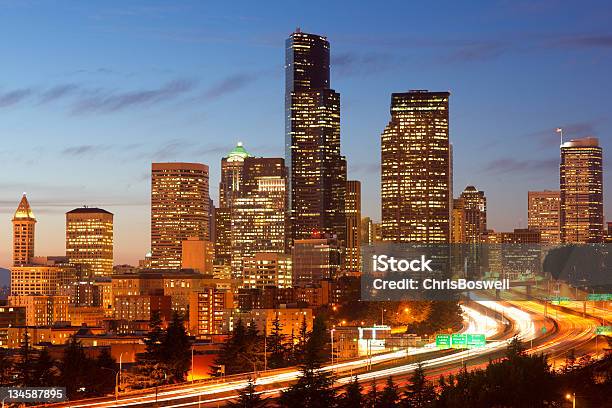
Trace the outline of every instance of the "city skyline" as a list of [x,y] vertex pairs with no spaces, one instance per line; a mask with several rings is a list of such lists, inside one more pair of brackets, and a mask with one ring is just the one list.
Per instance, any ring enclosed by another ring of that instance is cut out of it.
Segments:
[[[163,128],[149,144],[144,142],[145,128],[131,125],[133,120],[151,119],[150,128],[158,122],[150,116],[169,108],[168,122],[176,121],[176,108],[150,102],[124,110],[111,96],[102,98],[102,111],[91,111],[82,116],[74,112],[67,115],[60,106],[43,102],[33,90],[28,94],[18,93],[33,82],[27,75],[14,80],[15,60],[9,64],[9,75],[0,88],[0,115],[8,119],[0,128],[1,133],[24,137],[33,130],[33,138],[10,143],[2,152],[11,168],[21,167],[18,178],[5,171],[1,198],[3,214],[0,265],[10,267],[11,231],[10,220],[22,191],[26,191],[37,220],[36,256],[63,254],[64,212],[83,204],[105,208],[116,215],[115,263],[134,263],[149,250],[149,181],[145,176],[152,161],[194,161],[211,166],[210,185],[217,186],[220,157],[241,139],[255,156],[283,157],[283,80],[278,74],[253,82],[254,89],[247,87],[225,95],[234,104],[239,97],[250,97],[263,82],[276,87],[274,95],[267,98],[274,107],[256,108],[244,114],[266,117],[267,124],[256,121],[250,134],[239,126],[231,125],[227,132],[237,136],[224,136],[221,144],[213,134],[201,141],[199,136],[209,125],[197,122],[178,134],[169,126]],[[371,158],[368,149],[377,148],[382,127],[387,123],[390,93],[426,88],[436,91],[451,90],[450,111],[450,139],[454,149],[454,197],[469,183],[487,194],[489,225],[498,231],[527,226],[527,190],[558,189],[558,171],[559,147],[554,128],[560,126],[566,130],[565,139],[587,136],[599,137],[604,151],[604,174],[609,168],[605,155],[610,142],[604,131],[610,119],[597,117],[605,107],[588,111],[589,104],[579,98],[561,104],[545,115],[537,110],[538,96],[528,104],[532,110],[524,111],[512,94],[507,102],[493,101],[498,112],[468,100],[484,94],[476,92],[472,97],[458,78],[455,83],[444,73],[436,72],[437,80],[428,76],[394,75],[389,79],[363,72],[349,73],[358,65],[367,67],[368,63],[351,61],[346,54],[348,28],[312,27],[304,21],[303,30],[327,36],[332,44],[331,70],[334,87],[342,96],[342,154],[347,156],[349,172],[348,178],[362,181],[363,215],[380,221],[379,163]],[[295,27],[284,26],[264,48],[276,70],[283,60],[283,41]],[[52,88],[61,81],[49,74],[48,81],[39,78],[48,98],[77,98],[84,89]],[[38,112],[42,112],[44,121],[63,122],[57,128],[39,129],[35,126],[19,124]],[[593,42],[591,47],[575,45],[574,54],[592,53],[591,57],[606,58],[604,45]],[[358,99],[372,92],[367,87],[377,88],[371,102],[376,114],[364,115],[364,103],[359,106]],[[109,124],[109,116],[141,134],[133,139]],[[592,91],[580,88],[581,78],[574,78],[574,83],[564,83],[565,89],[572,89],[584,98]],[[186,88],[189,84],[176,82],[160,91],[160,96]],[[70,131],[49,144],[46,136],[62,133],[64,125]],[[515,131],[523,145],[523,151],[515,151],[516,137],[507,137]],[[86,123],[94,124],[87,132],[89,137],[76,136]],[[510,185],[509,191],[502,191],[495,185],[501,180]],[[572,73],[567,67],[559,67],[554,76]],[[398,67],[414,66],[415,61],[391,64]],[[370,44],[369,48],[389,51],[388,46]],[[468,70],[472,62],[462,61],[455,64]],[[493,62],[485,57],[484,66],[508,57],[494,57]],[[473,160],[474,148],[487,154]],[[236,49],[250,49],[250,44],[233,44]],[[225,122],[214,115],[203,122]],[[495,120],[480,120],[483,112],[492,116]],[[216,188],[211,188],[211,195],[217,205]],[[611,219],[609,204],[606,208],[605,219]],[[360,89],[354,83],[362,81],[368,86]],[[107,132],[113,135],[102,138],[97,132]],[[604,186],[604,195],[610,198],[610,189]],[[519,126],[512,122],[524,119],[526,123]],[[502,136],[489,137],[494,129]],[[207,82],[212,96],[214,82]],[[534,121],[526,112],[540,117]],[[264,134],[266,146],[258,140]],[[601,84],[600,93],[605,93],[605,84]],[[181,98],[169,104],[180,104]],[[43,174],[45,166],[52,170]],[[202,51],[209,46],[200,44]]]

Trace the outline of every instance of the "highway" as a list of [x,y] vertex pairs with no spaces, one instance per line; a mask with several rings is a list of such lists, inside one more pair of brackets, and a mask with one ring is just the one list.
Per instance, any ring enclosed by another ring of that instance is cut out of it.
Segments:
[[[324,369],[335,373],[339,387],[349,381],[352,375],[358,374],[360,381],[369,383],[373,379],[383,379],[390,376],[404,382],[417,365],[416,361],[421,357],[428,376],[434,377],[456,371],[465,364],[471,368],[485,365],[489,360],[503,357],[509,340],[515,335],[530,346],[530,352],[551,354],[552,364],[558,367],[572,348],[582,352],[596,353],[593,346],[594,328],[599,322],[589,317],[583,317],[561,311],[548,312],[548,318],[544,318],[544,306],[534,301],[507,302],[477,301],[480,308],[463,306],[467,326],[464,331],[470,333],[486,333],[491,340],[482,348],[467,350],[436,350],[434,345],[375,355],[370,358],[363,358],[326,365]],[[118,406],[141,407],[207,407],[223,405],[225,401],[235,398],[238,390],[246,385],[245,376],[238,378],[172,386],[160,387],[157,393],[152,390],[121,394],[118,401],[111,397],[107,397],[50,405],[55,407],[92,408],[101,408]],[[264,395],[274,396],[297,379],[299,372],[294,369],[270,370],[260,375],[255,383]],[[511,324],[510,330],[489,315],[478,310],[484,308],[490,312],[495,311]]]

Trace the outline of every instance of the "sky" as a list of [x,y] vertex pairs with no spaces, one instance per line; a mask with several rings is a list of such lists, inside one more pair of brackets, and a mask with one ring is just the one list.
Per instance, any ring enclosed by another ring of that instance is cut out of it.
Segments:
[[99,206],[115,213],[115,263],[136,263],[149,249],[150,164],[154,161],[191,161],[209,164],[211,197],[217,202],[221,158],[240,140],[251,154],[282,158],[284,138],[284,41],[295,29],[327,36],[331,44],[332,87],[341,94],[341,147],[348,160],[349,178],[362,180],[362,214],[380,220],[380,134],[389,120],[390,93],[418,89],[450,92],[450,138],[454,148],[454,175],[455,197],[469,183],[484,191],[488,200],[488,224],[498,232],[526,226],[527,190],[558,189],[559,138],[553,129],[563,126],[566,138],[598,136],[604,149],[606,220],[612,220],[609,156],[612,151],[612,120],[610,96],[612,92],[612,4],[608,1],[490,1],[386,2],[322,1],[242,2],[68,1],[0,0],[0,266],[10,265],[12,239],[11,219],[22,193],[26,191],[36,217],[36,256],[64,254],[65,212],[81,205]]

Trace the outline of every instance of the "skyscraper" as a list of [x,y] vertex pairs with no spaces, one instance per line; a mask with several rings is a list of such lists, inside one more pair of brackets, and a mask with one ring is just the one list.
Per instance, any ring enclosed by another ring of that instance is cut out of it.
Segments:
[[452,242],[457,243],[462,243],[477,244],[482,243],[487,230],[486,198],[484,192],[478,190],[473,186],[467,186],[461,194],[459,198],[453,201],[452,227]]
[[260,252],[286,253],[288,251],[287,174],[284,160],[280,158],[268,158],[246,157],[244,161],[242,185],[240,192],[233,200],[230,212],[231,236],[231,258],[232,272],[235,278],[242,278],[242,265],[244,257],[251,257]]
[[84,207],[72,210],[66,213],[66,255],[71,264],[81,267],[83,272],[90,277],[105,276],[111,276],[113,268],[113,214],[103,209],[97,208]]
[[304,33],[298,29],[286,40],[286,62],[285,66],[286,80],[285,107],[286,114],[285,159],[289,172],[290,180],[291,236],[293,240],[309,238],[314,234],[322,234],[335,237],[344,244],[346,231],[344,202],[345,198],[346,162],[340,151],[340,95],[330,88],[329,43],[325,37]]
[[391,120],[382,134],[381,170],[382,228],[382,237],[384,241],[399,242],[441,243],[450,242],[450,191],[451,185],[450,172],[449,135],[449,93],[417,90],[404,93],[392,93],[391,110]]
[[240,141],[233,150],[225,157],[221,161],[221,180],[219,186],[219,207],[215,212],[216,229],[215,246],[215,260],[218,264],[229,265],[231,262],[231,209],[234,199],[238,197],[241,190],[242,184],[244,164],[244,159],[251,156],[245,149]]
[[543,191],[528,191],[528,228],[541,232],[541,243],[561,243],[560,213],[560,191],[554,191],[547,190]]
[[603,236],[603,188],[602,149],[597,138],[589,137],[562,143],[561,148],[560,182],[561,226],[561,241],[568,243],[587,243],[602,242]]
[[196,163],[152,163],[151,219],[151,268],[156,269],[181,269],[182,242],[191,238],[207,241],[209,237],[209,171],[207,165]]
[[12,220],[13,226],[13,265],[16,266],[26,265],[34,255],[35,229],[36,220],[24,192],[19,204]]
[[356,180],[349,180],[346,184],[346,196],[345,205],[347,230],[346,241],[346,249],[344,259],[344,270],[350,272],[357,273],[361,271],[361,183]]

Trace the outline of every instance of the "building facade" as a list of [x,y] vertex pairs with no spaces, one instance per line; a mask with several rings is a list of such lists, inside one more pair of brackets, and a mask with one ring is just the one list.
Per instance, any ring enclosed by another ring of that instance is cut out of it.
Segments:
[[567,243],[590,243],[603,242],[603,186],[602,149],[597,138],[588,137],[563,143],[561,147],[560,186],[560,201],[561,211],[560,215],[561,233],[561,241]]
[[290,185],[291,233],[292,240],[310,238],[313,233],[334,236],[343,243],[345,239],[346,225],[344,202],[346,181],[346,158],[340,154],[340,95],[330,88],[330,56],[329,43],[325,37],[313,34],[303,33],[298,29],[286,40],[286,55],[285,72],[286,76],[285,107],[285,159],[289,171]]
[[66,255],[70,263],[81,268],[84,273],[90,277],[111,276],[113,269],[113,247],[114,243],[113,226],[113,214],[103,209],[97,208],[84,207],[75,209],[66,213]]
[[209,187],[209,170],[207,165],[196,163],[152,163],[151,217],[151,268],[156,269],[181,269],[182,242],[191,237],[201,240],[209,240],[209,216],[210,212]]
[[561,242],[560,212],[561,204],[560,191],[554,191],[547,190],[543,191],[528,191],[528,228],[541,232],[541,242],[553,244]]
[[419,90],[393,94],[391,104],[391,119],[381,136],[381,164],[382,240],[392,242],[441,243],[450,243],[450,190],[451,186],[449,140],[449,92],[431,92]]
[[306,286],[316,284],[325,279],[335,279],[338,275],[341,264],[341,249],[336,240],[325,238],[296,240],[292,249],[292,263],[293,286]]
[[355,274],[361,273],[361,243],[362,239],[361,214],[361,183],[356,180],[349,180],[346,184],[346,195],[345,202],[346,224],[347,228],[346,237],[346,247],[344,257],[344,271]]
[[18,266],[28,264],[34,255],[35,233],[35,228],[36,220],[30,206],[25,194],[24,193],[12,220],[13,228],[13,265]]

